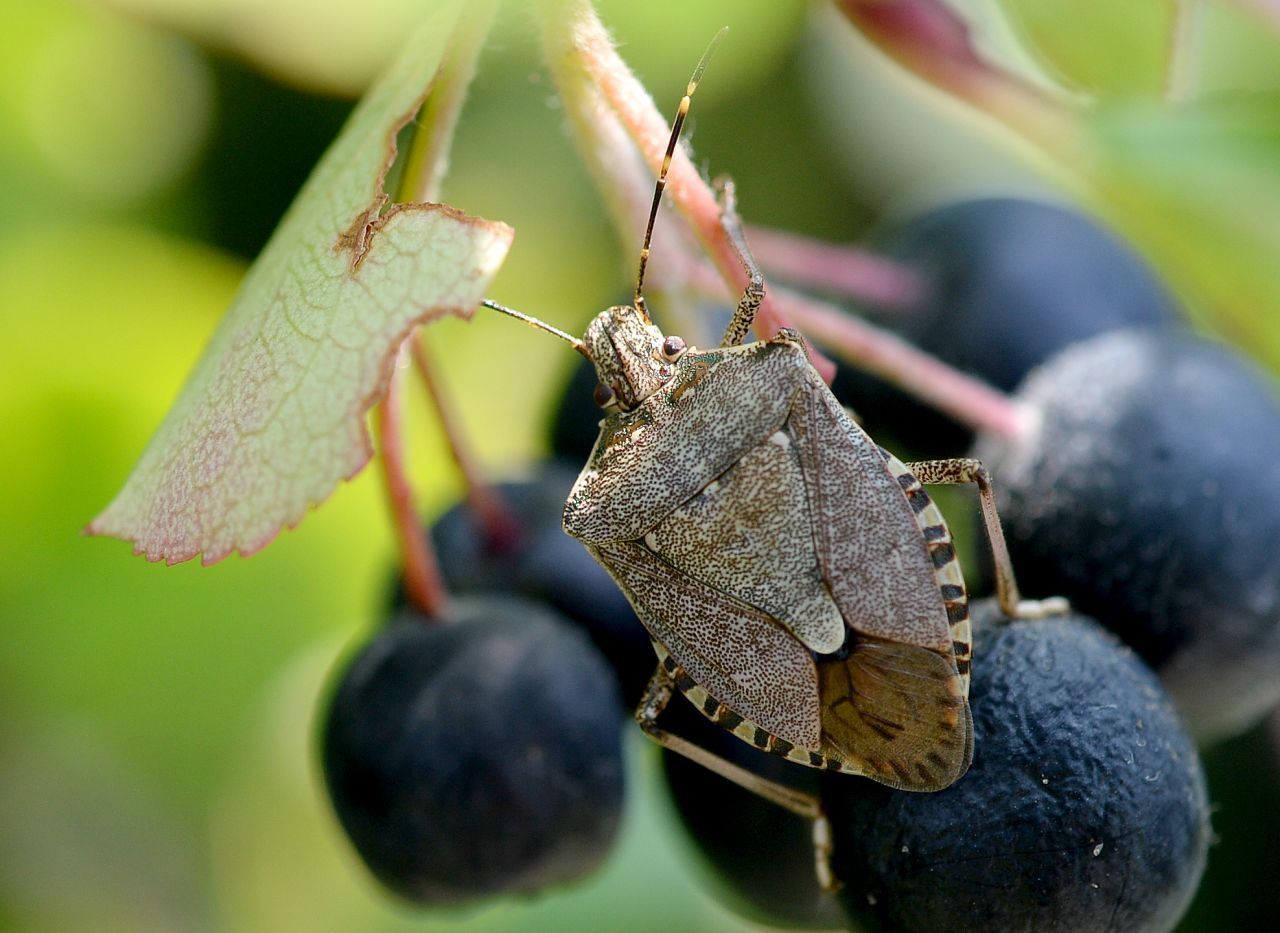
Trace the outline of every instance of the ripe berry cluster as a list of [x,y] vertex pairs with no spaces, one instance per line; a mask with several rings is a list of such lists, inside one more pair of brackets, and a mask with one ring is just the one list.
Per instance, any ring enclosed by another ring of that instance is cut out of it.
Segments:
[[366,864],[387,887],[409,900],[432,905],[459,905],[497,894],[528,894],[581,877],[596,869],[610,850],[621,821],[623,794],[622,728],[625,722],[624,692],[633,703],[652,667],[652,649],[629,604],[587,552],[560,530],[560,513],[577,471],[553,461],[527,481],[497,487],[515,521],[491,535],[465,503],[448,511],[429,530],[451,598],[442,617],[429,619],[407,605],[398,584],[391,598],[391,621],[373,634],[338,677],[324,721],[321,756],[328,790],[340,821]]
[[[1206,786],[1190,730],[1202,740],[1238,732],[1280,699],[1280,569],[1271,543],[1280,527],[1280,416],[1269,383],[1234,353],[1186,330],[1173,300],[1132,253],[1089,220],[1066,209],[1016,200],[982,200],[934,211],[883,236],[883,250],[920,272],[928,286],[924,304],[884,320],[939,357],[1009,391],[1033,415],[1019,436],[976,438],[976,451],[992,469],[1015,566],[1026,594],[1068,596],[1074,613],[1046,620],[1010,621],[989,601],[975,602],[971,692],[976,754],[965,777],[930,795],[895,791],[859,778],[814,771],[759,752],[711,724],[678,697],[664,716],[663,726],[768,779],[819,795],[834,830],[833,868],[842,889],[834,899],[817,886],[810,824],[681,757],[663,756],[674,807],[736,907],[767,923],[905,929],[1168,929],[1182,916],[1203,871],[1210,835]],[[454,601],[445,625],[425,625],[401,604],[337,680],[323,733],[325,772],[339,817],[372,871],[398,893],[431,905],[541,889],[590,872],[610,848],[622,804],[620,730],[654,663],[646,633],[603,570],[558,527],[565,496],[595,437],[594,377],[585,366],[577,372],[551,433],[557,459],[526,482],[500,486],[515,519],[509,534],[495,537],[462,505],[430,529]],[[835,388],[878,440],[934,456],[960,453],[975,439],[883,385],[842,374]]]

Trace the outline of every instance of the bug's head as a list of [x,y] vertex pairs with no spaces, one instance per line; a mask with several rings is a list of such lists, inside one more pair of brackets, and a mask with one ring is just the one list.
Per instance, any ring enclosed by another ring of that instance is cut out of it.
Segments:
[[685,351],[685,342],[678,337],[667,337],[636,308],[629,306],[614,306],[597,315],[588,327],[584,340],[586,350],[595,367],[599,381],[595,395],[596,404],[608,411],[633,409],[671,379],[675,371],[674,361]]

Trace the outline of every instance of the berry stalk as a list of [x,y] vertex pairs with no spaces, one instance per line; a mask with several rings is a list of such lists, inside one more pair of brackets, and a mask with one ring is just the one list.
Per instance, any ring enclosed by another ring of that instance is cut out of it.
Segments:
[[487,548],[496,551],[504,551],[514,546],[520,537],[520,529],[510,506],[496,488],[486,480],[448,393],[424,346],[424,337],[420,334],[407,342],[414,366],[425,387],[430,401],[438,416],[449,449],[463,479],[467,503],[479,521]]
[[[773,293],[778,304],[805,334],[821,342],[850,364],[879,376],[972,429],[1009,439],[1020,436],[1031,428],[1030,411],[990,385],[951,366],[891,333],[849,314],[840,307],[774,285]],[[693,272],[693,284],[708,294],[722,297],[721,286],[705,266]]]
[[[584,0],[546,0],[533,6],[539,18],[548,65],[567,110],[585,158],[592,163],[612,162],[613,167],[603,172],[614,176],[635,161],[631,145],[625,150],[602,151],[595,145],[603,142],[616,147],[622,134],[597,128],[602,121],[618,125],[642,155],[651,173],[656,173],[663,163],[670,127],[646,90],[622,60],[590,4]],[[721,224],[717,199],[681,147],[674,153],[666,188],[672,202],[690,225],[703,250],[731,290],[740,293],[748,282],[731,240]],[[757,335],[768,338],[790,323],[767,294],[753,325]],[[811,350],[811,362],[828,381],[835,372],[831,361]],[[652,181],[643,179],[651,191]],[[627,233],[636,228],[629,223]]]
[[411,604],[429,618],[436,620],[442,618],[448,599],[447,593],[434,552],[426,536],[421,533],[412,490],[407,475],[402,431],[403,419],[400,394],[402,387],[401,371],[397,371],[392,377],[386,397],[376,410],[375,425],[379,440],[379,454],[392,522],[400,551],[406,597]]
[[746,233],[754,255],[767,272],[805,287],[838,294],[885,309],[906,309],[918,305],[927,295],[928,286],[913,268],[858,245],[827,243],[795,233],[759,226],[747,226]]

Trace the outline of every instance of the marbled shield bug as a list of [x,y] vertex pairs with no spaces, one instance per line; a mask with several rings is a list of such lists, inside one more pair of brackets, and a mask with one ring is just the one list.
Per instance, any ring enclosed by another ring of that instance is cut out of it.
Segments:
[[657,719],[677,689],[708,717],[758,748],[808,766],[861,775],[903,790],[937,791],[960,779],[972,760],[973,742],[968,696],[971,643],[966,589],[947,525],[921,484],[977,483],[985,528],[994,553],[1000,607],[1011,616],[1036,616],[1067,609],[1061,598],[1027,603],[1018,594],[986,471],[977,460],[957,459],[905,464],[874,443],[845,411],[811,365],[800,334],[786,328],[771,339],[742,344],[764,296],[763,281],[745,241],[729,181],[719,185],[722,224],[750,279],[719,347],[702,351],[658,330],[648,315],[642,289],[653,224],[684,118],[712,48],[707,51],[690,81],[673,124],[643,243],[633,305],[609,307],[590,323],[583,341],[490,301],[484,304],[558,334],[591,360],[599,379],[594,400],[605,412],[597,442],[565,505],[564,529],[584,544],[623,590],[651,635],[660,662],[635,713],[642,728],[658,742],[815,821],[819,875],[826,884],[826,825],[817,800],[746,771],[657,726]]

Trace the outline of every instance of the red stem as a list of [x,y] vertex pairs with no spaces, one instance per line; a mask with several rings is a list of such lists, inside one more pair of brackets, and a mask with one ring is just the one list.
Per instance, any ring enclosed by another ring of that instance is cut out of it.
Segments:
[[928,285],[914,269],[858,246],[827,243],[789,232],[758,226],[748,226],[747,236],[753,252],[766,271],[805,287],[835,293],[884,308],[909,309],[922,303],[927,296]]
[[[570,109],[587,107],[579,75],[569,73],[562,65],[562,57],[572,60],[574,68],[582,71],[642,154],[651,171],[656,173],[662,164],[671,128],[644,88],[622,60],[590,4],[574,0],[557,3],[545,3],[534,6],[544,18],[544,34],[549,46],[549,57],[563,100]],[[721,221],[715,195],[697,172],[682,147],[675,151],[665,192],[692,227],[705,251],[730,289],[742,292],[748,279]],[[768,295],[755,318],[755,331],[766,339],[788,324]],[[812,363],[828,381],[834,373],[834,365],[819,353],[811,350]],[[615,152],[610,157],[620,166],[628,156]]]
[[391,379],[386,397],[376,410],[376,425],[380,440],[380,457],[392,522],[398,542],[403,566],[403,580],[407,601],[430,619],[437,622],[442,619],[448,600],[447,592],[429,537],[424,534],[414,506],[412,488],[407,478],[402,436],[401,375],[398,370]]
[[846,313],[841,309],[789,291],[776,290],[779,304],[797,321],[803,331],[836,350],[840,356],[857,363],[861,368],[885,378],[904,390],[978,432],[1015,438],[1028,428],[1027,415],[1023,407],[995,388],[946,364],[909,343]]
[[[836,306],[775,286],[772,290],[776,303],[799,325],[802,332],[820,341],[843,359],[864,370],[879,376],[976,431],[1010,438],[1019,436],[1029,429],[1031,416],[1024,407],[982,381],[953,368],[896,336],[849,314]],[[691,283],[706,293],[723,297],[723,285],[709,268],[691,269]]]
[[413,362],[426,387],[429,398],[440,420],[447,444],[463,478],[467,502],[484,535],[486,549],[499,552],[508,550],[516,545],[520,537],[520,529],[509,504],[497,489],[485,479],[450,398],[425,349],[423,336],[419,334],[408,342]]

